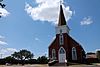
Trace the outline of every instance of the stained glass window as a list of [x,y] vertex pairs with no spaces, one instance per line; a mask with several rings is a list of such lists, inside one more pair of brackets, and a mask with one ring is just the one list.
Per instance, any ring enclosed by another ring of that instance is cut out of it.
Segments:
[[72,60],[77,60],[77,55],[76,48],[74,46],[72,49]]
[[60,49],[60,54],[64,54],[65,52],[63,48]]
[[60,30],[59,41],[60,45],[63,45],[64,39],[63,41],[63,37],[62,30]]
[[52,59],[56,59],[56,53],[55,49],[52,49]]

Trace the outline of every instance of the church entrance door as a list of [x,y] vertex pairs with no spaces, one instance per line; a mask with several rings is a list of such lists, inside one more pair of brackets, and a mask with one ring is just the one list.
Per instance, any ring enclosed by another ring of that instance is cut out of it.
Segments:
[[59,56],[59,63],[64,63],[66,59],[66,52],[64,48],[62,46],[59,50],[59,54],[58,52]]

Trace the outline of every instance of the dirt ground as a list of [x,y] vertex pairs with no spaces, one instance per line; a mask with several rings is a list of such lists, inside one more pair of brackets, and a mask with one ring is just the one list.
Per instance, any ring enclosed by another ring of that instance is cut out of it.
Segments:
[[49,66],[46,64],[39,64],[27,65],[21,66],[23,65],[8,65],[10,66],[4,65],[0,65],[0,67],[100,67],[100,62],[99,64],[89,65],[76,65],[64,66]]

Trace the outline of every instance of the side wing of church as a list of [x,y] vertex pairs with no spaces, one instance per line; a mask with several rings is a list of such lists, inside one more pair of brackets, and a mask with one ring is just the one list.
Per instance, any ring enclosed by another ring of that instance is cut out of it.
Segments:
[[69,62],[83,62],[85,58],[85,52],[81,45],[72,38],[69,34],[69,30],[70,30],[67,24],[66,23],[66,22],[63,11],[62,5],[60,5],[60,10],[59,17],[58,26],[56,28],[56,37],[52,43],[50,44],[49,49],[49,57],[50,61],[56,60],[57,61],[59,62],[57,63],[65,63],[65,59],[66,60]]

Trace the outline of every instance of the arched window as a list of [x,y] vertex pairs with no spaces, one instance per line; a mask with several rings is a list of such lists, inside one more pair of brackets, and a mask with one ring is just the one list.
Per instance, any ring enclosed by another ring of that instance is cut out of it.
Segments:
[[59,44],[62,45],[63,45],[64,42],[63,37],[62,30],[60,30],[59,40]]
[[77,52],[75,47],[73,47],[72,50],[72,60],[77,60]]
[[61,54],[65,54],[65,52],[64,48],[60,48],[59,54],[60,53]]
[[56,53],[55,49],[52,49],[52,59],[55,60],[56,58]]

